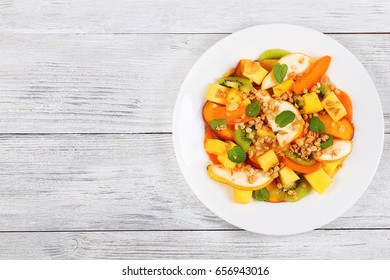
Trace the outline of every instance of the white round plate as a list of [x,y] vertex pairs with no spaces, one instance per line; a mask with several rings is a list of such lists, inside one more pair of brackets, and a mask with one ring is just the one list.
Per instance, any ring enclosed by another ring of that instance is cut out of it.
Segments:
[[[185,78],[176,101],[173,120],[173,138],[175,151],[178,162],[185,179],[198,198],[213,212],[226,221],[240,228],[257,233],[273,235],[284,235],[300,233],[321,227],[340,216],[359,199],[371,182],[380,160],[384,136],[384,122],[380,101],[375,87],[367,72],[358,60],[348,50],[335,40],[319,32],[299,26],[280,24],[272,24],[251,27],[232,34],[219,41],[204,53],[193,66]],[[253,201],[246,205],[233,203],[231,187],[221,184],[210,179],[206,170],[209,160],[203,148],[204,126],[202,115],[202,108],[205,102],[204,95],[207,87],[230,68],[234,67],[239,60],[244,58],[255,59],[264,51],[273,48],[279,48],[294,52],[301,52],[313,57],[329,55],[333,58],[327,74],[336,86],[349,94],[353,102],[355,133],[353,141],[353,150],[334,179],[333,183],[323,195],[318,195],[313,190],[309,196],[295,203],[272,203]]]

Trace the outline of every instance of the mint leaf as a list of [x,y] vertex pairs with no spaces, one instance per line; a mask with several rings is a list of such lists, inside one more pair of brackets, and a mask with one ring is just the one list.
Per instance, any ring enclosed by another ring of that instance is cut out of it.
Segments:
[[328,138],[327,140],[320,143],[320,145],[321,149],[325,149],[333,145],[333,139],[332,135],[328,134]]
[[256,200],[261,201],[265,201],[269,199],[270,195],[268,190],[265,186],[264,188],[255,191],[255,196]]
[[228,150],[227,154],[229,159],[233,162],[238,163],[240,163],[246,160],[246,154],[244,150],[239,146],[234,146],[234,147],[229,150]]
[[312,117],[309,122],[309,126],[310,130],[316,133],[323,133],[325,130],[325,126],[322,122],[318,117]]
[[259,114],[261,106],[259,102],[260,101],[255,101],[255,102],[248,104],[246,108],[246,115],[249,117],[255,117]]
[[282,128],[286,126],[291,123],[295,119],[296,115],[291,111],[287,110],[282,112],[276,116],[275,121],[278,126]]
[[226,127],[227,125],[227,124],[225,119],[214,119],[216,120],[211,120],[210,124],[211,128],[215,130],[216,129],[218,128],[216,127]]
[[282,83],[287,73],[288,68],[289,67],[285,64],[276,63],[273,70],[274,70],[274,76],[276,80],[278,83]]

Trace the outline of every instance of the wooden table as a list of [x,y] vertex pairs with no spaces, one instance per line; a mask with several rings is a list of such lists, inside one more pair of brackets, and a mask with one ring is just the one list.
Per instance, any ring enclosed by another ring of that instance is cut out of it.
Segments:
[[[138,1],[68,0],[46,1],[0,0],[0,173],[0,259],[85,259],[106,258],[119,259],[190,258],[343,259],[390,259],[390,93],[390,4],[389,0],[367,1],[349,1],[327,0],[309,4],[303,0],[294,0],[281,4],[277,1],[192,1]],[[184,181],[176,162],[172,144],[171,125],[174,102],[184,77],[198,57],[213,44],[228,34],[246,27],[272,22],[293,23],[313,28],[328,34],[347,47],[364,65],[376,84],[385,114],[386,133],[382,159],[374,180],[358,203],[338,219],[320,229],[294,236],[276,237],[258,235],[237,229],[217,217],[198,200]]]

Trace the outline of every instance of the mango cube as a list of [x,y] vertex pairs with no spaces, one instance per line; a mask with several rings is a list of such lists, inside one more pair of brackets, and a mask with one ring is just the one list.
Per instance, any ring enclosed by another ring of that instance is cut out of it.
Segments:
[[342,159],[340,160],[329,162],[323,162],[323,168],[326,173],[331,177],[333,177],[336,173],[339,167],[343,160]]
[[235,88],[230,88],[226,95],[226,103],[229,104],[236,103],[240,103],[242,100],[242,98],[240,94],[239,95],[239,90]]
[[259,62],[250,60],[248,59],[241,59],[237,65],[236,67],[235,74],[238,76],[247,78],[258,85],[262,84],[261,83],[268,73],[268,71],[261,66]]
[[256,132],[259,137],[264,137],[266,136],[276,139],[276,137],[273,131],[271,130],[267,130],[269,129],[261,128],[263,129],[258,129]]
[[310,114],[318,112],[322,110],[323,110],[323,106],[316,93],[315,92],[311,92],[303,95],[304,103],[303,110],[305,114]]
[[259,157],[258,158],[259,165],[260,165],[262,169],[266,172],[271,168],[275,166],[279,163],[279,161],[276,155],[273,150],[269,150],[264,154]]
[[296,181],[300,179],[298,175],[290,168],[286,166],[281,169],[280,168],[279,175],[283,185],[289,184]]
[[331,93],[327,95],[325,99],[322,102],[323,105],[325,109],[331,117],[335,122],[339,121],[342,118],[347,115],[346,109],[345,108],[340,101],[334,92],[331,92]]
[[[234,162],[229,159],[227,155],[227,151],[222,155],[218,155],[217,158],[220,163],[227,169],[233,169],[235,168],[237,163]],[[228,150],[237,145],[235,143],[231,141],[227,141],[228,146]]]
[[251,102],[249,98],[244,99],[241,103],[241,105],[249,105]]
[[207,153],[218,155],[222,155],[226,154],[228,149],[229,149],[229,145],[223,141],[216,139],[207,139],[205,143],[205,149]]
[[330,176],[324,171],[325,170],[321,168],[315,172],[304,174],[304,176],[309,183],[317,193],[322,194],[329,186],[332,182],[332,180]]
[[254,191],[243,190],[235,188],[233,188],[233,198],[234,202],[239,203],[246,204],[250,202],[252,197],[252,192]]
[[280,96],[286,92],[288,90],[289,90],[294,82],[292,79],[289,79],[282,82],[283,83],[276,85],[278,86],[273,87],[273,95],[276,97]]
[[250,80],[258,85],[262,84],[261,83],[268,73],[268,71],[264,69],[264,68],[259,65],[259,69],[255,72],[252,74],[253,73],[248,73],[244,71],[243,76],[245,76],[250,79]]
[[236,163],[231,161],[228,157],[227,154],[228,153],[226,153],[222,155],[218,155],[217,158],[220,163],[222,163],[223,166],[227,169],[234,169],[236,167]]
[[210,84],[207,91],[205,95],[205,99],[209,101],[224,105],[226,105],[226,97],[230,89],[230,88],[225,87],[218,84]]

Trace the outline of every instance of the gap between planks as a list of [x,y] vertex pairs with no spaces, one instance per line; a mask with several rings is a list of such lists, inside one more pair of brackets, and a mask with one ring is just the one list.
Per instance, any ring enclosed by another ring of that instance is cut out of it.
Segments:
[[[230,229],[165,229],[161,230],[157,229],[137,230],[117,229],[106,230],[102,229],[96,230],[36,230],[30,231],[32,230],[22,231],[0,231],[0,235],[2,234],[17,233],[88,233],[121,232],[234,232],[245,231],[244,229],[236,228]],[[378,227],[380,228],[319,228],[311,231],[386,231],[390,230],[389,228]]]

